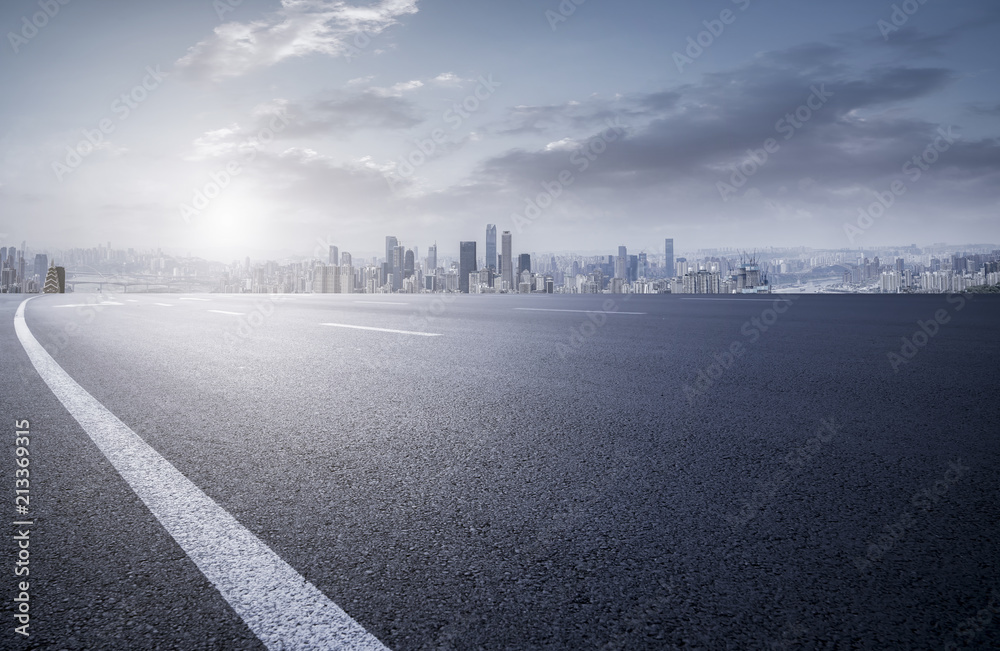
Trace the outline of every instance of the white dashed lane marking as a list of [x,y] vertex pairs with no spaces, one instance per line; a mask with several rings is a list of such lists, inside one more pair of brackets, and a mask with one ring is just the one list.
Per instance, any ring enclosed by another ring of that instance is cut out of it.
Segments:
[[612,311],[594,310],[565,309],[543,308],[513,308],[514,310],[525,311],[565,312],[582,313],[602,313],[610,315],[616,314],[627,315],[644,315],[648,313],[642,312]]
[[335,327],[354,329],[392,333],[409,335],[433,337],[440,336],[442,335],[439,333],[431,333],[411,331],[364,326],[330,323],[323,323],[320,325]]

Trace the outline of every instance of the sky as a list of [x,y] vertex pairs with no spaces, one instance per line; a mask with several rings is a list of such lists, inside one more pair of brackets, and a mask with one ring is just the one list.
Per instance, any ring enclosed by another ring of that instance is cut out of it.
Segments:
[[69,248],[111,242],[115,248],[156,248],[218,260],[322,256],[329,243],[358,255],[378,255],[388,234],[421,251],[437,241],[440,255],[455,255],[461,240],[484,242],[487,222],[511,233],[517,251],[658,252],[671,236],[677,249],[782,247],[853,248],[912,244],[1000,243],[1000,6],[994,0],[819,1],[799,0],[561,0],[384,0],[368,3],[313,0],[32,0],[13,0],[0,5],[0,84],[0,245]]

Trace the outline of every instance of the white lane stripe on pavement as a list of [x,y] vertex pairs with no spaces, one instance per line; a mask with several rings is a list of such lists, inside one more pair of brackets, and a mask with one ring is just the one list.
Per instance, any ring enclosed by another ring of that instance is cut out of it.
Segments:
[[223,314],[232,315],[244,315],[244,313],[238,312],[220,310],[210,309],[209,308],[208,312]]
[[361,304],[384,305],[409,305],[409,303],[405,302],[378,301],[360,301],[357,300],[353,303]]
[[546,308],[513,308],[514,310],[527,311],[565,312],[588,313],[602,312],[609,315],[615,314],[634,315],[644,315],[648,313],[644,312],[611,311],[595,310],[562,309]]
[[210,299],[202,298],[182,297],[178,299],[180,300],[195,301],[206,301],[206,302],[210,301]]
[[203,492],[70,377],[33,337],[23,317],[28,299],[20,304],[15,316],[15,331],[36,370],[47,385],[158,520],[254,633],[270,649],[387,649],[380,642],[312,584],[308,582],[264,543]]
[[393,333],[411,335],[432,337],[441,336],[441,333],[431,333],[411,331],[364,326],[330,323],[323,323],[320,325],[335,327],[355,329],[374,331]]
[[57,305],[51,306],[58,308],[87,307],[110,305],[124,305],[123,303],[110,301],[104,301],[102,302],[89,303],[79,304],[69,304]]
[[169,307],[173,306],[173,304],[159,303],[154,303],[154,305],[161,306]]

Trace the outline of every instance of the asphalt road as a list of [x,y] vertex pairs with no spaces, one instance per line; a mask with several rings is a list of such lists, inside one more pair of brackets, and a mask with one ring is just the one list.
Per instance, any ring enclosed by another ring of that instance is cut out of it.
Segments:
[[[752,296],[710,300],[670,296],[289,296],[116,294],[94,307],[94,295],[40,296],[26,305],[26,325],[67,374],[235,519],[385,645],[393,649],[664,649],[855,649],[1000,648],[1000,442],[999,299],[934,296],[805,296],[783,301]],[[24,296],[2,295],[0,299],[0,409],[4,446],[0,488],[10,521],[31,516],[30,638],[16,633],[15,525],[8,525],[2,549],[4,609],[0,648],[139,649],[264,648],[260,640],[159,522],[39,376],[14,332],[14,314]],[[30,420],[30,515],[15,515],[15,420]]]

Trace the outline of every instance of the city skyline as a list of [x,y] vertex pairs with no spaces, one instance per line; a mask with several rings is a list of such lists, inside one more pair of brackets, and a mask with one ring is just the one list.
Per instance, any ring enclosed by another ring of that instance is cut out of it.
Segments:
[[[513,232],[523,250],[591,250],[608,240],[654,251],[667,235],[694,248],[790,246],[865,248],[908,242],[1000,241],[996,212],[1000,173],[996,47],[988,30],[1000,17],[990,2],[912,3],[906,10],[857,1],[822,7],[732,1],[713,8],[690,1],[667,6],[647,2],[439,6],[412,0],[390,0],[355,6],[332,2],[247,0],[170,4],[71,3],[37,19],[38,4],[4,6],[0,11],[8,36],[0,78],[6,86],[0,192],[5,215],[0,239],[46,240],[60,249],[91,239],[186,251],[208,259],[288,256],[312,250],[319,239],[374,243],[387,231],[408,242],[440,240],[445,247],[481,235],[483,222]],[[104,50],[87,47],[92,40],[117,44]]]
[[[307,293],[330,294],[375,293],[488,293],[633,294],[908,293],[995,292],[1000,290],[1000,250],[991,244],[951,247],[940,242],[922,249],[916,245],[872,248],[868,252],[847,250],[771,249],[758,252],[712,249],[676,256],[673,238],[665,238],[662,253],[632,252],[621,244],[614,253],[592,255],[519,252],[514,273],[512,234],[504,230],[498,268],[490,263],[491,253],[478,257],[476,241],[461,241],[458,259],[445,255],[438,265],[437,243],[429,246],[427,259],[420,260],[418,246],[408,247],[393,235],[385,236],[385,256],[356,256],[332,244],[325,245],[326,262],[319,256],[292,261],[252,261],[249,255],[228,265],[196,258],[179,258],[158,251],[114,250],[112,244],[60,253],[69,260],[71,292],[78,283],[100,290],[105,284],[126,289],[129,285],[156,292],[190,290],[229,293]],[[47,254],[28,249],[22,239],[20,248],[0,246],[0,293],[34,293],[51,284],[46,276]],[[495,240],[495,225],[486,225],[487,251]],[[66,268],[56,266],[53,254],[52,266],[65,276]],[[28,260],[34,254],[34,264],[29,269]]]

